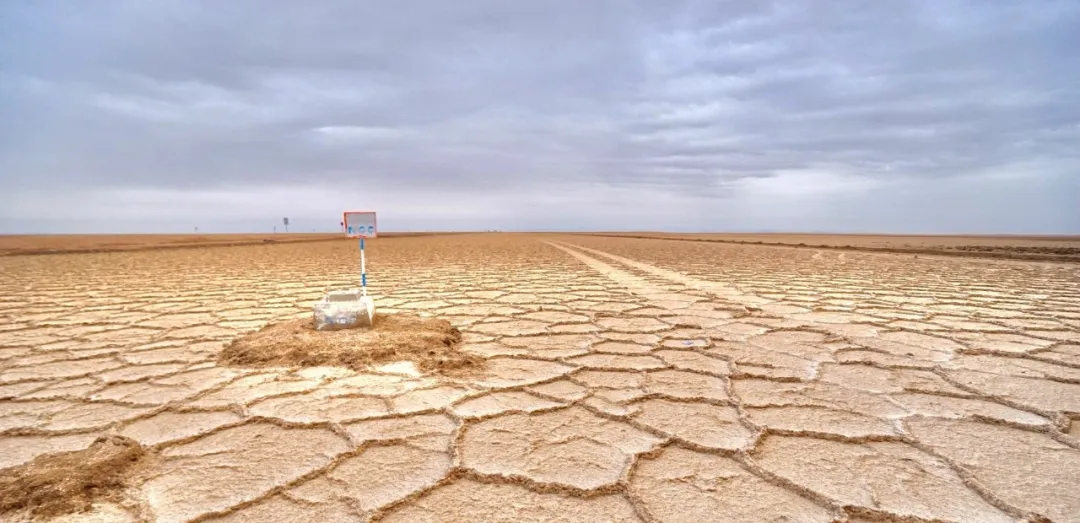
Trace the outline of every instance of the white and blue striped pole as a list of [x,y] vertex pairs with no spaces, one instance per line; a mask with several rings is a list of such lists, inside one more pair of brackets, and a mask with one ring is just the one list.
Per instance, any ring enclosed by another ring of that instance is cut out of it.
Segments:
[[360,255],[361,265],[361,275],[362,291],[362,295],[366,297],[367,296],[366,285],[366,276],[365,257],[364,242],[364,238],[361,236],[359,240]]

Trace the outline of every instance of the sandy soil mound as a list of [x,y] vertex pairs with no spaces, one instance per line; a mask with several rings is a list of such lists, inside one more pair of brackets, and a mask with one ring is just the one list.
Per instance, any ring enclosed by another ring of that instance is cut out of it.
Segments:
[[23,465],[0,470],[0,514],[28,509],[33,516],[44,518],[89,510],[95,501],[108,500],[118,501],[122,490],[126,486],[137,466],[147,461],[149,452],[133,440],[120,436],[103,436],[86,449],[75,451],[43,455]]
[[479,368],[483,363],[483,358],[459,351],[462,334],[446,320],[421,317],[409,314],[377,314],[372,328],[347,329],[331,331],[316,331],[312,319],[298,319],[269,325],[258,331],[234,340],[218,355],[222,364],[242,366],[314,366],[335,365],[360,370],[369,365],[405,360],[412,361],[420,369],[431,372],[463,371]]

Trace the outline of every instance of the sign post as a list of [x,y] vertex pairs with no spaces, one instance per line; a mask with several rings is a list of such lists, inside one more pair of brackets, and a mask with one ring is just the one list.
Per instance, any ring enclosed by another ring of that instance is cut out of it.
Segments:
[[365,239],[377,237],[375,213],[370,211],[345,211],[342,215],[341,225],[347,237],[359,239],[361,281],[362,291],[351,289],[330,292],[314,305],[314,324],[316,330],[332,330],[365,326],[370,327],[374,326],[375,306],[373,299],[368,295],[366,287],[366,278]]
[[288,231],[289,220],[288,217],[284,217],[283,220],[283,222],[285,229],[286,234]]
[[375,212],[369,211],[347,211],[343,213],[343,219],[342,223],[349,238],[359,238],[360,264],[362,295],[367,298],[366,281],[366,272],[365,239],[377,237],[377,225]]

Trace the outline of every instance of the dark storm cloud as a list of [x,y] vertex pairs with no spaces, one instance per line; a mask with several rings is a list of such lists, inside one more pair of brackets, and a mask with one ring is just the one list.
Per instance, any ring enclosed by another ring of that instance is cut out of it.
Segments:
[[1055,183],[1077,173],[1080,123],[1080,4],[1073,1],[1010,2],[718,1],[459,2],[235,1],[103,1],[92,6],[61,1],[5,2],[0,10],[0,182],[9,200],[45,190],[212,191],[241,187],[333,184],[345,188],[505,194],[579,185],[731,199],[773,191],[789,195],[812,181],[811,196],[909,180],[919,184],[1022,170],[1027,183]]

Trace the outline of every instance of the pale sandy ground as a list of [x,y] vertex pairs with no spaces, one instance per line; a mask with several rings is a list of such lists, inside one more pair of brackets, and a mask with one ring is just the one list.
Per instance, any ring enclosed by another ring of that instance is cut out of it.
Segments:
[[148,479],[130,492],[129,506],[104,504],[66,521],[262,521],[523,522],[890,521],[1017,522],[1037,514],[1056,522],[1080,522],[1080,421],[1080,349],[1080,266],[1056,264],[576,236],[468,235],[374,240],[368,248],[372,290],[382,308],[425,311],[457,322],[466,333],[466,349],[489,358],[485,375],[455,379],[411,374],[403,365],[359,373],[337,368],[260,370],[218,367],[213,360],[223,343],[276,318],[307,314],[325,287],[355,282],[357,253],[351,241],[99,254],[16,256],[0,259],[0,466],[16,466],[44,453],[85,448],[99,433],[119,433],[159,449],[163,457]]
[[849,234],[733,233],[668,233],[646,232],[618,232],[614,233],[585,233],[595,235],[634,238],[651,238],[686,241],[796,246],[805,247],[821,247],[834,249],[945,255],[1002,259],[1021,259],[1039,261],[1080,262],[1080,236],[1049,235],[1037,236],[990,235],[975,236],[953,235],[895,235]]
[[[155,235],[133,234],[61,235],[0,235],[0,256],[38,254],[73,253],[87,253],[154,250],[183,248],[220,247],[255,245],[270,243],[301,243],[323,241],[343,241],[343,235],[339,233],[273,233],[269,234],[159,234]],[[445,235],[451,233],[424,233],[393,232],[380,234],[380,238],[414,236]]]
[[131,234],[69,235],[0,235],[0,256],[34,254],[75,253],[150,250],[169,248],[194,248],[210,246],[234,246],[273,243],[305,242],[341,239],[341,234],[293,233],[283,234],[171,234],[153,235]]

